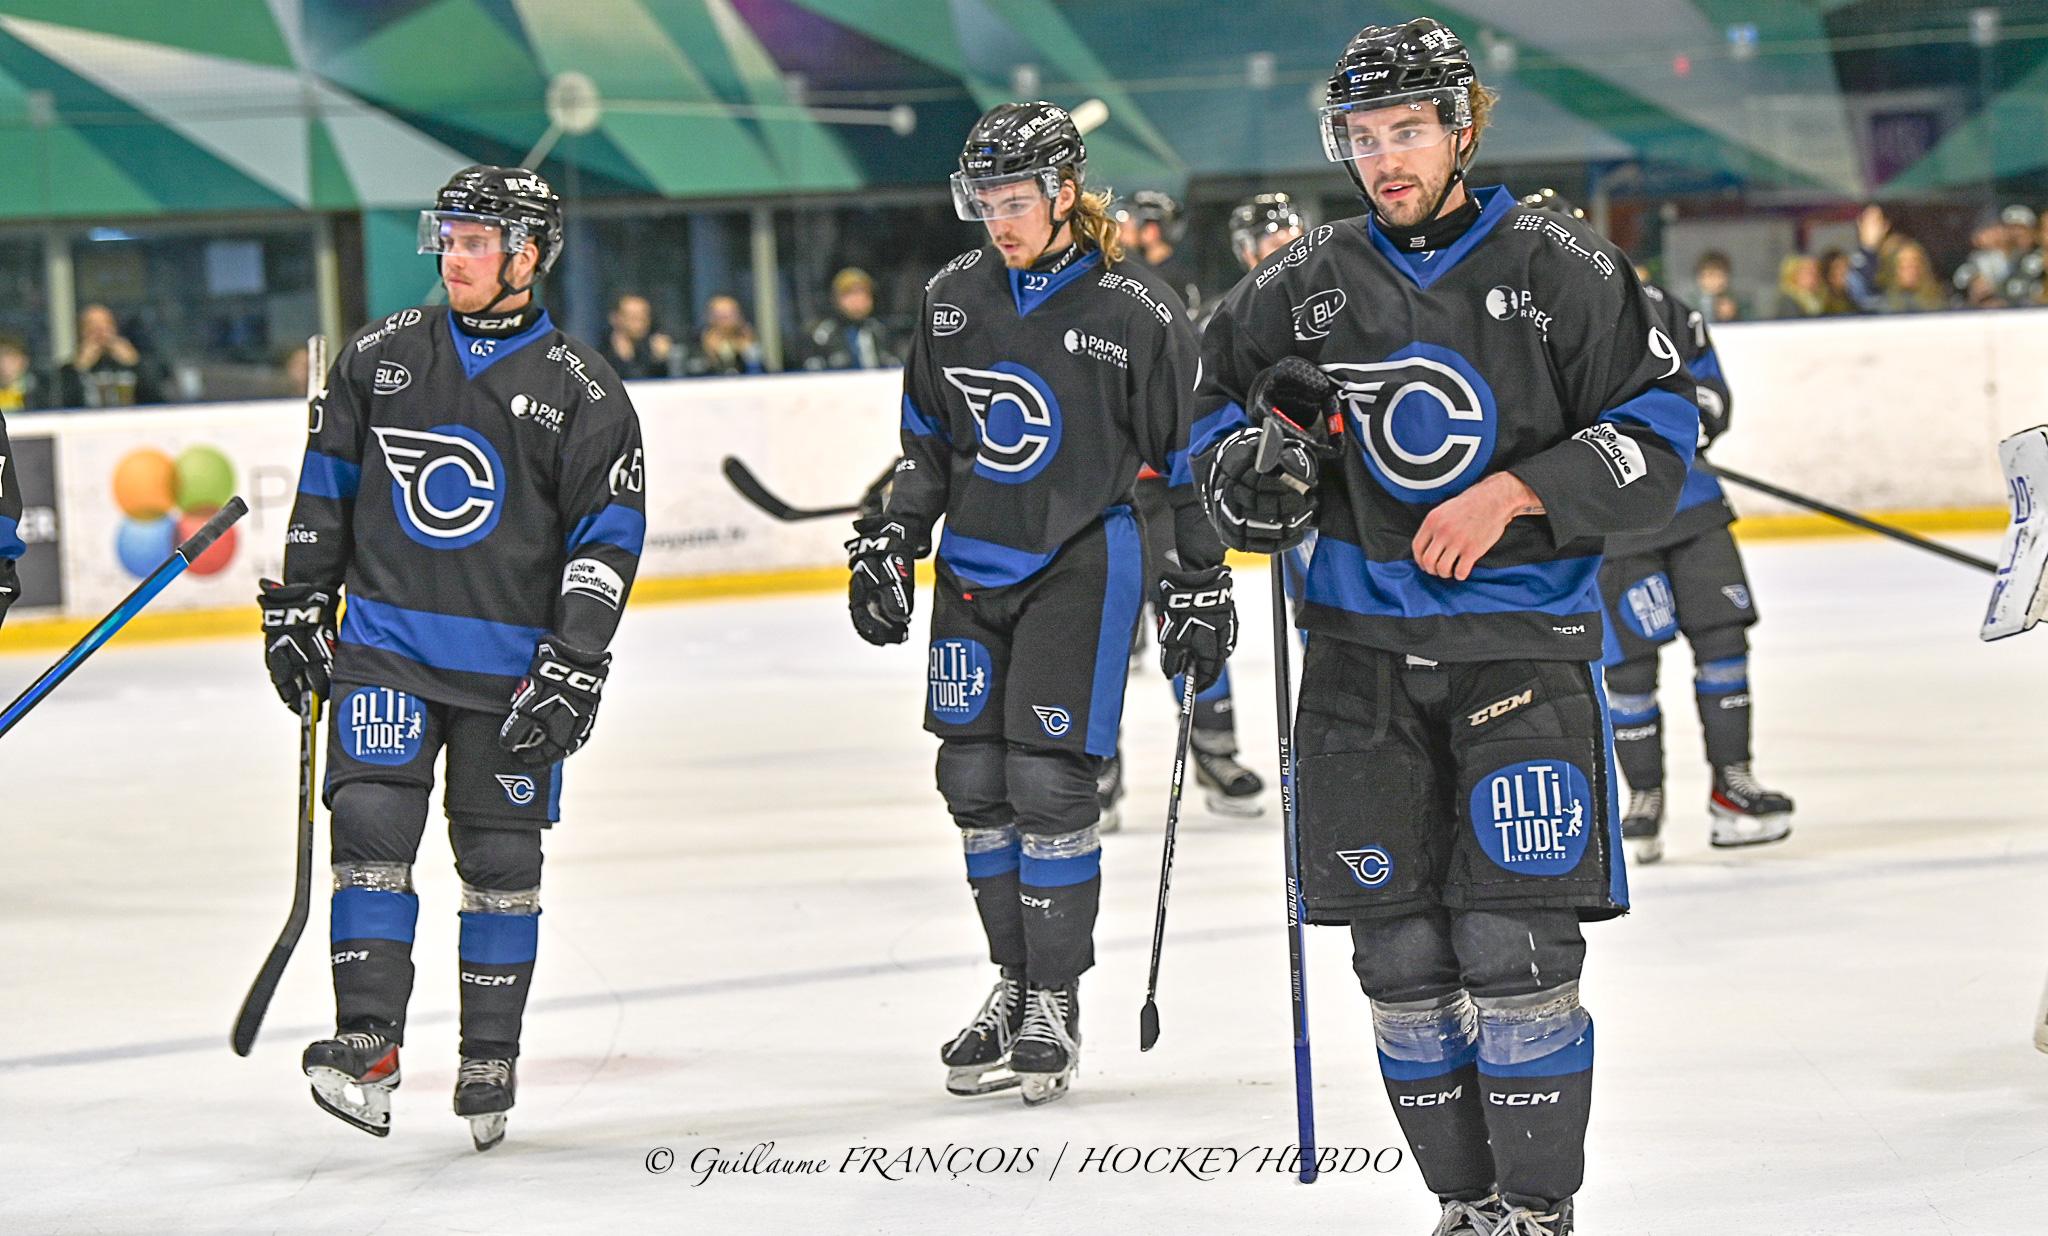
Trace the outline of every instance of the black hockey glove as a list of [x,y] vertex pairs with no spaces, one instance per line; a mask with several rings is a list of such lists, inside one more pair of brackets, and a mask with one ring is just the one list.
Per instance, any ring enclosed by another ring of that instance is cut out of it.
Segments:
[[1247,413],[1253,424],[1228,435],[1214,451],[1201,496],[1223,542],[1231,548],[1263,554],[1280,553],[1300,543],[1313,523],[1321,455],[1328,454],[1332,420],[1338,415],[1335,383],[1306,359],[1291,356],[1255,376],[1247,396]]
[[5,615],[8,608],[20,595],[17,570],[13,559],[0,559],[0,624],[4,624]]
[[1158,641],[1162,668],[1169,678],[1188,671],[1192,676],[1198,693],[1216,683],[1237,640],[1237,622],[1232,597],[1232,577],[1228,567],[1220,565],[1201,571],[1184,571],[1169,566],[1158,584]]
[[271,679],[282,700],[296,713],[300,711],[302,695],[308,691],[323,698],[329,695],[336,637],[333,593],[312,584],[283,584],[266,579],[259,581],[266,664]]
[[587,653],[570,646],[558,636],[548,635],[539,642],[526,675],[514,695],[510,713],[500,730],[500,745],[530,768],[554,764],[581,748],[589,739],[611,658],[609,652]]
[[906,524],[886,516],[868,516],[854,521],[855,537],[845,542],[850,570],[849,605],[852,622],[859,636],[878,647],[907,641],[914,604],[915,584],[912,564],[924,551],[923,536],[913,536]]

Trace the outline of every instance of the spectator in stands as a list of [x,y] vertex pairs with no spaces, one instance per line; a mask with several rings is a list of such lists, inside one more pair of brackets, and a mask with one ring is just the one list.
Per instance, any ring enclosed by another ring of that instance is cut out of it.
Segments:
[[2034,247],[2035,213],[2024,205],[2012,205],[1996,216],[1982,220],[1972,235],[1972,251],[1953,276],[1953,285],[1968,307],[2003,307],[2034,302],[2041,288],[2041,263]]
[[1777,291],[1777,302],[1772,316],[1779,318],[1816,317],[1828,313],[1827,292],[1818,257],[1791,253],[1781,260]]
[[1838,248],[1832,248],[1823,252],[1818,259],[1822,275],[1826,299],[1826,312],[1830,315],[1856,313],[1857,309],[1849,288],[1851,260],[1847,252]]
[[[49,391],[34,370],[26,343],[17,336],[0,336],[0,413],[11,413],[47,407]],[[0,484],[7,479],[0,476]]]
[[627,293],[618,297],[609,315],[610,332],[607,338],[607,359],[621,378],[627,380],[675,376],[675,362],[679,359],[672,339],[664,333],[655,331],[651,306],[646,298],[637,294]]
[[753,330],[737,300],[730,295],[716,295],[707,300],[704,311],[705,323],[697,348],[688,357],[685,371],[691,376],[710,376],[756,374],[767,372],[764,359]]
[[1874,204],[1866,206],[1857,219],[1859,248],[1851,263],[1850,285],[1854,301],[1865,312],[1893,313],[1941,309],[1947,305],[1947,296],[1934,274],[1925,248],[1913,239],[1895,231],[1881,207]]
[[57,386],[60,406],[98,408],[160,403],[163,399],[164,369],[157,359],[121,334],[115,315],[106,306],[94,303],[83,307],[78,318],[78,343],[73,358],[59,369]]
[[836,311],[813,325],[807,335],[808,350],[802,364],[806,370],[868,369],[897,367],[902,364],[880,322],[874,318],[874,285],[870,276],[860,268],[848,267],[838,272],[830,285]]
[[1692,294],[1686,298],[1689,302],[1706,310],[1714,322],[1734,321],[1740,317],[1739,307],[1732,294],[1732,263],[1726,254],[1717,250],[1708,250],[1701,255],[1695,266]]

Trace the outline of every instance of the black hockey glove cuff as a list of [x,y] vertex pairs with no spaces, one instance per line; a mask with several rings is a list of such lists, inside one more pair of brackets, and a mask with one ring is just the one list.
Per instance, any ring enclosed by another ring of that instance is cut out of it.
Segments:
[[1220,565],[1201,571],[1185,571],[1169,566],[1158,584],[1158,639],[1162,669],[1170,678],[1184,672],[1192,675],[1197,692],[1207,690],[1220,676],[1237,638],[1237,621],[1232,596],[1232,577],[1228,567]]
[[915,584],[913,562],[926,551],[925,533],[891,516],[867,516],[854,521],[855,536],[845,543],[850,571],[849,606],[853,627],[865,641],[880,646],[907,641],[914,606]]
[[300,711],[303,695],[309,692],[325,699],[329,694],[336,638],[334,593],[313,584],[283,584],[267,579],[261,580],[258,601],[262,614],[266,668],[282,700],[296,713]]
[[500,731],[500,745],[529,767],[550,766],[578,750],[589,740],[611,659],[609,652],[593,653],[580,651],[553,634],[540,640],[528,671],[514,695],[511,710]]
[[1270,420],[1277,420],[1282,430],[1289,436],[1303,440],[1313,448],[1327,450],[1341,422],[1336,383],[1324,372],[1303,357],[1289,356],[1255,375],[1246,394],[1246,414],[1255,428]]
[[1245,427],[1232,432],[1215,448],[1201,492],[1206,511],[1222,542],[1230,548],[1260,554],[1278,554],[1300,543],[1312,526],[1317,506],[1316,489],[1320,471],[1318,452],[1303,439],[1283,433],[1272,443],[1265,442],[1270,432],[1259,427]]

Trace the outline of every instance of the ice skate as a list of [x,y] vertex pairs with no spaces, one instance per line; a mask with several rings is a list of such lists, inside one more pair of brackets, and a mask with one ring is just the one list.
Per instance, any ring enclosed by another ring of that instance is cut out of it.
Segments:
[[1567,1199],[1547,1209],[1536,1210],[1521,1206],[1507,1206],[1492,1229],[1486,1229],[1488,1236],[1570,1236],[1574,1229],[1572,1199]]
[[1442,1213],[1430,1236],[1492,1236],[1498,1223],[1504,1218],[1505,1209],[1496,1194],[1469,1201],[1447,1198],[1441,1199]]
[[1790,834],[1794,803],[1787,795],[1766,789],[1757,782],[1747,762],[1716,767],[1709,804],[1712,826],[1711,845],[1724,848],[1764,844],[1780,841]]
[[1012,1068],[1021,1082],[1024,1102],[1032,1107],[1050,1102],[1065,1095],[1078,1064],[1079,1040],[1078,979],[1061,988],[1028,987],[1023,1022],[1012,1052]]
[[946,1089],[953,1094],[967,1096],[985,1094],[1018,1086],[1020,1079],[1010,1070],[1012,1048],[1024,1021],[1024,986],[1022,970],[1005,969],[975,1019],[941,1049],[942,1062],[948,1066]]
[[376,1137],[388,1136],[390,1123],[390,1095],[400,1082],[398,1046],[382,1036],[370,1033],[348,1033],[310,1043],[303,1054],[302,1065],[316,1103],[334,1116]]
[[516,1091],[516,1062],[508,1059],[483,1059],[464,1057],[461,1062],[453,1098],[453,1111],[468,1120],[476,1150],[489,1151],[504,1139],[509,1111],[514,1106]]
[[1641,864],[1651,864],[1660,860],[1665,850],[1661,832],[1665,817],[1663,788],[1634,789],[1622,821],[1622,835],[1628,847],[1630,859]]
[[1259,775],[1236,760],[1234,738],[1226,732],[1206,741],[1204,732],[1196,729],[1191,736],[1190,752],[1197,782],[1203,788],[1207,809],[1216,814],[1249,819],[1262,815],[1265,808],[1259,798],[1265,786]]

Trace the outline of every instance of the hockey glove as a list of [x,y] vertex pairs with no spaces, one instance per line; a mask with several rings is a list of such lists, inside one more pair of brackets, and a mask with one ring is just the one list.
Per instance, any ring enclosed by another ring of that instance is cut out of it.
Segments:
[[867,516],[854,521],[855,537],[845,542],[850,570],[849,605],[852,622],[858,634],[870,644],[882,646],[906,641],[914,605],[915,584],[912,563],[924,552],[923,536],[913,537],[904,523],[886,516]]
[[500,745],[530,768],[554,764],[581,748],[589,738],[612,656],[607,652],[587,653],[570,646],[558,636],[550,635],[540,640],[526,675],[513,697],[511,711],[500,731]]
[[1198,693],[1216,683],[1236,642],[1237,625],[1232,596],[1232,577],[1228,567],[1220,565],[1201,571],[1184,571],[1169,566],[1158,584],[1158,640],[1162,668],[1168,677],[1191,673]]
[[1261,454],[1273,455],[1274,447],[1261,445],[1270,431],[1257,427],[1244,427],[1231,433],[1215,448],[1202,494],[1205,508],[1222,542],[1230,548],[1260,554],[1279,554],[1301,543],[1312,526],[1317,505],[1315,490],[1320,471],[1317,452],[1305,441],[1284,433],[1278,438],[1277,457],[1269,461],[1269,470],[1260,470]]
[[4,623],[5,615],[8,608],[20,595],[18,576],[14,561],[10,559],[0,559],[0,623]]
[[269,579],[259,580],[266,664],[270,677],[281,698],[295,713],[300,710],[302,694],[309,692],[324,699],[329,693],[336,638],[333,592],[311,584],[284,584]]

